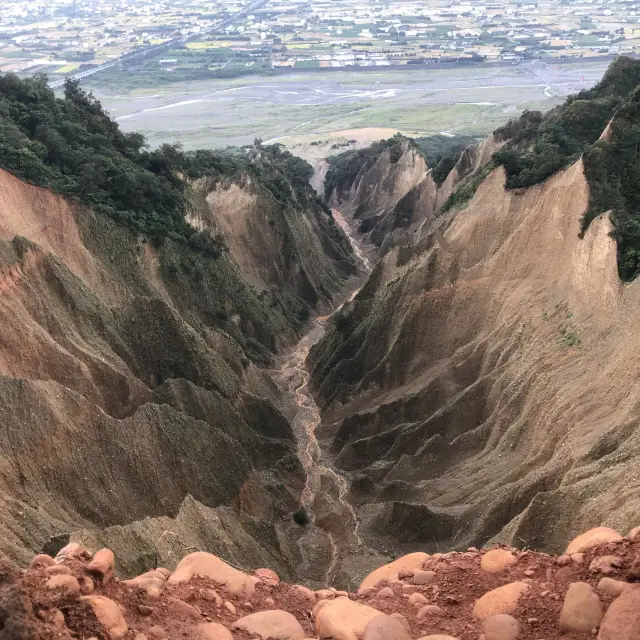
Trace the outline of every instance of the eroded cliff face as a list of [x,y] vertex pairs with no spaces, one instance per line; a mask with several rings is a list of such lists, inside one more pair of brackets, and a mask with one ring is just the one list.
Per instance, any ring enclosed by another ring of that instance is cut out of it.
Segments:
[[[297,507],[304,480],[281,394],[267,374],[252,363],[269,364],[278,351],[293,343],[302,331],[304,310],[323,305],[337,293],[354,264],[345,237],[320,219],[321,211],[300,211],[287,240],[292,246],[287,265],[291,273],[308,273],[306,289],[301,274],[277,293],[258,287],[257,274],[266,263],[279,261],[281,245],[264,240],[259,257],[244,262],[236,247],[212,260],[168,240],[158,249],[140,242],[134,234],[106,218],[0,171],[0,315],[3,327],[0,354],[0,551],[22,563],[45,546],[52,550],[82,528],[84,540],[105,535],[124,560],[123,571],[136,571],[155,562],[158,550],[156,533],[164,526],[175,528],[187,539],[221,551],[228,540],[251,541],[254,559],[282,557],[278,541],[280,521]],[[258,201],[253,208],[243,204],[242,224],[259,229],[246,242],[262,234],[262,216],[278,217],[275,205],[266,212]],[[213,519],[221,524],[202,534],[202,522]],[[321,226],[327,239],[309,240]],[[286,558],[278,566],[286,573],[292,573]],[[295,541],[295,531],[282,537]],[[301,238],[310,244],[295,246]]]
[[423,156],[411,141],[405,140],[387,147],[377,155],[374,162],[364,163],[354,179],[331,193],[329,199],[330,204],[353,218],[358,225],[358,231],[363,238],[380,249],[383,254],[395,246],[415,242],[415,234],[430,228],[438,211],[455,190],[489,164],[493,153],[505,143],[493,134],[477,145],[472,145],[463,152],[444,182],[440,186],[435,182]]
[[[487,176],[465,209],[442,215],[416,232],[413,244],[388,250],[355,300],[332,317],[333,327],[311,353],[312,380],[324,411],[323,440],[352,481],[350,497],[357,506],[367,542],[406,550],[482,544],[492,540],[556,552],[576,532],[600,524],[626,529],[640,517],[638,457],[640,453],[636,383],[638,376],[638,282],[622,287],[616,271],[616,247],[607,213],[599,217],[580,239],[580,219],[588,204],[588,190],[580,161],[540,185],[521,191],[506,191],[501,167]],[[422,194],[417,203],[428,208],[431,194]]]
[[193,206],[189,216],[190,222],[199,229],[208,229],[222,238],[229,251],[229,256],[240,268],[244,276],[259,290],[270,289],[295,295],[312,307],[320,306],[323,311],[333,308],[332,299],[343,283],[346,276],[355,274],[356,266],[348,241],[330,217],[314,202],[306,203],[297,210],[289,206],[283,207],[271,193],[247,174],[235,180],[225,179],[214,181],[202,179],[194,187]]

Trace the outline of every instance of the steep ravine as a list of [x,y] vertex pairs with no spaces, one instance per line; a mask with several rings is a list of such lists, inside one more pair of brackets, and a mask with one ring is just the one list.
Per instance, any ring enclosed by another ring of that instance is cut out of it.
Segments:
[[[292,425],[296,437],[298,454],[306,475],[305,485],[301,497],[301,504],[309,518],[310,535],[301,538],[299,542],[308,545],[310,537],[328,545],[328,558],[322,557],[321,561],[325,564],[323,576],[318,576],[316,570],[312,571],[320,584],[348,587],[351,580],[350,574],[348,582],[345,564],[354,566],[357,575],[370,566],[371,559],[367,558],[364,568],[358,568],[362,563],[355,560],[371,553],[365,547],[359,533],[359,522],[357,514],[347,497],[349,486],[347,479],[334,467],[327,453],[322,448],[316,431],[321,421],[321,415],[310,388],[307,360],[310,349],[324,336],[330,316],[326,315],[315,319],[309,331],[289,353],[285,354],[273,376],[279,387],[287,394],[293,406]],[[337,210],[333,210],[334,219],[349,240],[365,277],[371,272],[371,264],[343,215]],[[359,284],[346,296],[349,301],[358,293]],[[304,555],[310,552],[301,546],[299,551]]]
[[[106,217],[0,170],[0,318],[4,326],[0,348],[0,469],[0,552],[21,563],[45,548],[51,551],[73,538],[94,549],[107,544],[119,554],[119,570],[127,576],[161,562],[175,565],[185,547],[215,552],[237,565],[270,565],[292,578],[307,575],[292,568],[304,564],[295,545],[301,529],[291,521],[306,478],[296,455],[294,431],[282,410],[284,399],[264,368],[297,341],[309,313],[321,313],[339,297],[356,265],[348,240],[323,209],[309,197],[294,206],[279,205],[264,184],[242,178],[190,193],[191,205],[223,240],[234,237],[236,244],[212,259],[170,240],[157,247]],[[234,221],[243,229],[225,228],[230,198],[236,204]],[[253,244],[255,253],[244,253]]]

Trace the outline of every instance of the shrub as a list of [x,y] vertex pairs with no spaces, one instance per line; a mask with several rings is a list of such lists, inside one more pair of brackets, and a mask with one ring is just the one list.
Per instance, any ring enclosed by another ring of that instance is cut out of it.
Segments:
[[299,525],[304,526],[309,523],[310,519],[306,510],[302,505],[300,508],[296,510],[293,514],[293,520]]

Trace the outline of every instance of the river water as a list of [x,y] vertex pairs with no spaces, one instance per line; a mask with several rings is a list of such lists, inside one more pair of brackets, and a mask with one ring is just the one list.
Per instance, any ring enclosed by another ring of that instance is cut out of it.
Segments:
[[[275,376],[276,382],[291,397],[296,409],[292,425],[297,441],[298,454],[306,474],[306,482],[301,498],[302,505],[306,510],[312,523],[322,528],[329,537],[332,558],[326,572],[325,583],[330,586],[339,558],[340,548],[354,545],[358,547],[362,544],[359,533],[359,523],[355,510],[347,499],[349,486],[345,477],[332,466],[323,452],[317,438],[316,430],[321,421],[320,412],[309,387],[310,376],[306,363],[310,348],[324,336],[329,315],[315,318],[309,331],[283,360]],[[320,492],[333,495],[335,512],[340,520],[340,527],[332,527],[327,519],[317,520],[313,507]],[[342,214],[334,209],[333,214],[335,222],[341,227],[349,241],[364,273],[371,272],[371,265]],[[357,293],[357,288],[346,299],[352,299]]]

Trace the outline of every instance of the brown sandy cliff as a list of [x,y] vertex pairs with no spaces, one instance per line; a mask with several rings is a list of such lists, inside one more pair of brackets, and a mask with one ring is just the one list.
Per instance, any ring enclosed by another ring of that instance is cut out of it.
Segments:
[[[0,368],[0,551],[23,563],[44,547],[56,550],[76,529],[94,530],[158,516],[190,522],[193,536],[199,536],[197,522],[215,518],[218,523],[199,544],[219,552],[231,536],[230,550],[254,548],[248,558],[266,562],[281,557],[275,524],[297,507],[302,478],[290,424],[281,411],[281,395],[269,377],[250,361],[267,365],[276,353],[296,340],[303,326],[299,310],[327,303],[354,268],[347,241],[339,231],[328,229],[324,246],[316,228],[328,226],[317,211],[297,211],[299,230],[280,239],[293,245],[288,264],[289,272],[303,274],[278,293],[256,287],[257,259],[248,267],[234,250],[208,262],[168,240],[160,249],[141,243],[132,233],[103,217],[0,171],[0,317],[2,321]],[[154,561],[153,528],[138,527],[121,539],[123,571],[138,571]],[[275,245],[264,248],[263,262],[273,262],[281,257]],[[285,575],[290,568],[285,560],[276,565]],[[251,225],[249,209],[244,209],[244,220]],[[271,204],[270,217],[279,215]]]
[[506,191],[503,169],[493,170],[464,209],[433,217],[431,223],[416,227],[410,243],[385,254],[354,301],[333,317],[333,328],[311,354],[312,379],[324,410],[323,440],[351,481],[351,498],[357,505],[368,543],[406,550],[482,544],[490,540],[558,552],[567,538],[591,526],[605,525],[626,529],[640,518],[640,445],[636,385],[638,377],[638,282],[623,287],[616,272],[616,248],[608,215],[601,215],[580,239],[580,220],[588,202],[588,189],[580,161],[537,186],[521,191]]

